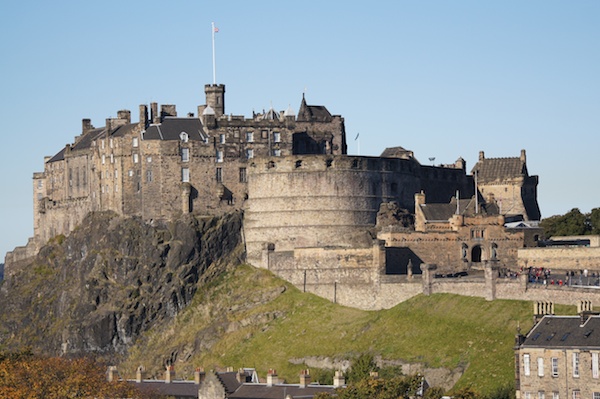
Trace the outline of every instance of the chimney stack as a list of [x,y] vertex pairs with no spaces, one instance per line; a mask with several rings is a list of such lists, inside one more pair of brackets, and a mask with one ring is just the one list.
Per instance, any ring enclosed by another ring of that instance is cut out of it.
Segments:
[[243,368],[239,368],[236,374],[236,380],[240,383],[245,383],[246,381],[246,375]]
[[345,379],[344,375],[341,371],[337,370],[334,375],[333,382],[333,386],[336,388],[341,387],[345,385]]
[[151,123],[155,124],[159,124],[160,122],[160,117],[158,114],[158,105],[156,102],[152,102],[150,105],[151,111],[150,115]]
[[300,374],[300,387],[303,388],[310,384],[311,380],[310,373],[309,369],[305,369],[307,370],[302,370]]
[[110,366],[108,367],[107,378],[108,382],[113,382],[117,381],[118,377],[117,378],[118,374],[117,367],[115,366]]
[[137,369],[136,372],[136,382],[139,383],[143,382],[144,378],[144,370],[143,366],[140,365]]
[[485,159],[485,156],[484,151],[479,151],[479,161],[481,161]]
[[148,123],[148,109],[147,105],[143,104],[142,103],[139,107],[139,124],[142,130],[143,130],[147,127]]
[[522,148],[520,156],[520,160],[523,162],[526,162],[526,151],[527,150],[523,149]]
[[165,376],[165,383],[171,383],[175,378],[175,369],[173,365],[170,365],[166,367]]
[[279,382],[278,376],[276,370],[270,368],[267,374],[267,386],[272,386],[278,384]]
[[88,131],[92,129],[93,129],[93,127],[91,123],[91,119],[85,118],[87,119],[82,119],[82,134],[84,134]]
[[202,383],[204,381],[205,377],[205,373],[203,369],[201,368],[196,368],[195,372],[194,373],[194,381],[196,385],[198,385]]

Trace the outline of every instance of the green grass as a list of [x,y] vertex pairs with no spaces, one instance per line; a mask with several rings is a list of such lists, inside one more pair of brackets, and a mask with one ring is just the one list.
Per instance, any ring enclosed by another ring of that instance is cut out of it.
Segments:
[[[133,371],[140,363],[158,372],[166,359],[177,358],[176,367],[188,376],[196,366],[202,366],[206,369],[233,367],[255,367],[262,377],[270,367],[277,369],[280,377],[296,383],[299,371],[306,366],[289,362],[292,358],[323,357],[334,359],[351,359],[362,353],[369,352],[384,359],[423,364],[427,367],[466,370],[455,388],[469,386],[484,394],[511,383],[514,378],[513,355],[514,337],[519,324],[524,333],[532,326],[532,306],[530,302],[499,300],[494,301],[448,294],[415,297],[388,310],[364,311],[340,306],[310,294],[303,293],[266,271],[243,266],[206,286],[197,293],[192,304],[179,314],[172,324],[146,335],[131,352],[128,360],[123,363],[122,371]],[[575,313],[574,307],[556,306],[557,314]]]

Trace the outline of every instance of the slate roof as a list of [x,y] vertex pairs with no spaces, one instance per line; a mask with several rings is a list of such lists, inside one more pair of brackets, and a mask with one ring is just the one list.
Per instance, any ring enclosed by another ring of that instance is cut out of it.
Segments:
[[333,386],[325,385],[306,385],[304,388],[297,384],[278,384],[270,386],[266,384],[242,384],[236,391],[228,396],[229,399],[281,399],[289,395],[295,398],[304,397],[312,397],[320,392],[328,392],[333,393],[335,389]]
[[143,135],[143,140],[180,140],[180,135],[183,131],[188,134],[189,140],[202,141],[207,137],[201,122],[199,118],[189,118],[167,117],[159,124],[153,124],[148,127]]
[[597,315],[589,316],[582,325],[580,316],[562,316],[546,315],[537,323],[527,335],[521,347],[524,348],[530,347],[549,348],[579,348],[600,349],[600,316]]
[[471,172],[474,176],[477,171],[477,179],[481,182],[491,182],[497,180],[503,180],[507,178],[511,178],[523,176],[527,176],[528,174],[525,161],[518,157],[509,157],[505,158],[484,158],[476,163]]
[[166,384],[164,380],[143,380],[141,383],[134,380],[129,380],[128,382],[141,390],[156,393],[162,396],[174,396],[180,398],[198,398],[199,385],[192,381],[174,381]]
[[307,105],[304,96],[303,97],[299,112],[298,111],[297,121],[302,122],[314,122],[312,121],[321,122],[331,122],[332,116],[329,112],[325,106]]
[[62,149],[56,154],[47,161],[47,163],[49,163],[64,160],[64,154],[66,150],[66,147],[65,147]]
[[[457,211],[456,199],[454,198],[448,203],[433,203],[421,205],[420,207],[427,221],[448,221]],[[475,202],[474,197],[470,199],[459,199],[458,213],[467,216],[475,216]],[[480,205],[480,210],[479,214],[486,216],[499,214],[499,209],[495,203],[486,203],[480,198],[479,207]]]

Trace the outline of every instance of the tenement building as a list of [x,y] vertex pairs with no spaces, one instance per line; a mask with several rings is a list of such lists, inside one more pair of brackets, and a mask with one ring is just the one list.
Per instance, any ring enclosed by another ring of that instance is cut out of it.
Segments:
[[515,351],[517,399],[600,399],[600,316],[596,313],[580,308],[580,316],[556,316],[551,314],[543,315],[532,329],[526,336],[518,335]]

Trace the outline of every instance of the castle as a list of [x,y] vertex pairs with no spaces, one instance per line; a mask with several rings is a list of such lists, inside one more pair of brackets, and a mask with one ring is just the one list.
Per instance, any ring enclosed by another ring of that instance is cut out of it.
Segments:
[[[513,158],[486,158],[482,151],[470,174],[462,157],[450,165],[429,166],[420,164],[412,152],[401,147],[388,148],[378,157],[348,155],[343,117],[331,114],[324,106],[308,105],[303,95],[298,112],[269,110],[248,117],[225,114],[225,85],[205,85],[206,104],[198,106],[198,115],[178,116],[175,105],[139,105],[139,122],[132,123],[130,110],[119,110],[116,118],[106,119],[105,127],[95,128],[89,119],[82,119],[82,133],[55,155],[45,159],[43,172],[34,174],[34,235],[27,246],[6,254],[7,267],[36,253],[51,237],[71,232],[90,211],[112,211],[124,216],[138,216],[148,221],[172,219],[187,213],[216,215],[235,210],[244,211],[244,234],[248,263],[269,269],[299,287],[341,303],[364,308],[387,308],[417,293],[430,291],[437,284],[428,279],[438,272],[485,271],[491,279],[497,270],[516,267],[518,249],[536,246],[541,233],[534,222],[541,218],[537,200],[538,177],[528,175],[525,151]],[[483,296],[496,298],[496,285],[486,280]]]

